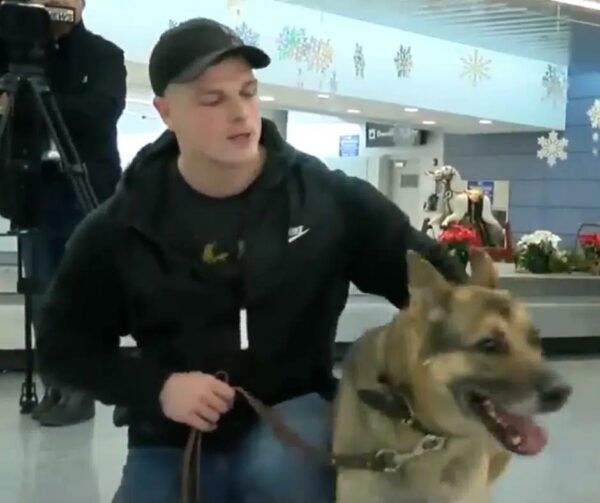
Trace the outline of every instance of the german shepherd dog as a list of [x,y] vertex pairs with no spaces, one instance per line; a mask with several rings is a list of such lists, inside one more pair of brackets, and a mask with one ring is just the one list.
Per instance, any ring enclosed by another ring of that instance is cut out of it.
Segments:
[[475,250],[471,255],[471,275],[469,285],[450,285],[429,263],[411,251],[408,256],[411,302],[388,325],[368,331],[351,349],[344,363],[343,374],[335,403],[333,453],[337,463],[337,503],[489,503],[492,482],[503,472],[512,454],[533,456],[541,452],[547,442],[546,432],[534,422],[532,416],[557,411],[566,403],[572,389],[543,362],[539,336],[523,305],[505,291],[496,290],[497,276],[493,262],[485,252]]

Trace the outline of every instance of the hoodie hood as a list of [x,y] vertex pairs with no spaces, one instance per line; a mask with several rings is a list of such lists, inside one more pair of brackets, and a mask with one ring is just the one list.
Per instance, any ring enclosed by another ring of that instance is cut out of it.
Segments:
[[[174,133],[168,129],[158,139],[142,148],[124,172],[117,187],[114,200],[123,219],[139,228],[152,229],[162,212],[168,173],[175,159],[179,154],[179,147]],[[282,138],[274,123],[266,119],[262,119],[262,130],[260,142],[266,150],[267,154],[263,171],[255,183],[265,187],[272,187],[282,182],[288,175],[299,153]]]

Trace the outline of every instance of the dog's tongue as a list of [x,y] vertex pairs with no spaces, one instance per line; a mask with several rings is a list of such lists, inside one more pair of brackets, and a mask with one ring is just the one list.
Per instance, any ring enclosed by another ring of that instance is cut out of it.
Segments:
[[498,420],[502,423],[505,436],[504,442],[507,447],[513,450],[517,450],[519,453],[527,455],[537,455],[543,450],[549,440],[546,431],[535,423],[531,418],[512,414],[498,407],[496,410]]

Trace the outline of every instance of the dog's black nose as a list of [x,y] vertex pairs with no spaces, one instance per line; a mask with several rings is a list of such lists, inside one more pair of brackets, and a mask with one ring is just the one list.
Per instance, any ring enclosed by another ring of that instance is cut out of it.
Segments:
[[553,384],[550,386],[540,389],[539,399],[542,412],[553,412],[559,410],[565,404],[572,392],[572,388],[569,384],[561,383],[559,384]]

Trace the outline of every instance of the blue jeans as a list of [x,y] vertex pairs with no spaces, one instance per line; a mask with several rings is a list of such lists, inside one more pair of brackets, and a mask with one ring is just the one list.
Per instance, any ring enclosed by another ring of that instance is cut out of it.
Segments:
[[[224,452],[203,452],[200,457],[201,503],[334,503],[335,471],[306,457],[292,447],[280,443],[273,435],[268,426],[260,422],[232,448]],[[181,480],[183,452],[179,449],[163,448],[134,448],[129,451],[120,487],[112,503],[181,503]],[[329,452],[331,443],[331,405],[316,394],[310,394],[276,405],[275,409],[284,422],[293,429],[307,442]]]

